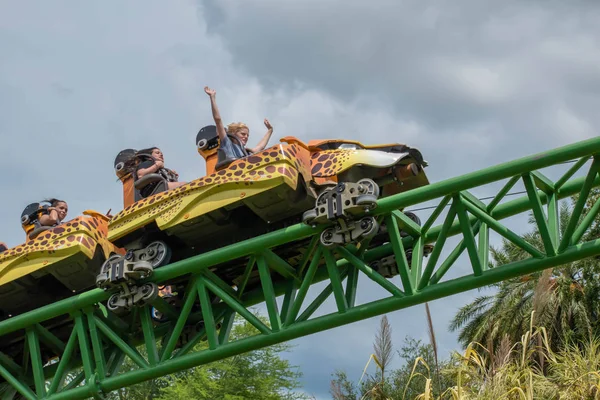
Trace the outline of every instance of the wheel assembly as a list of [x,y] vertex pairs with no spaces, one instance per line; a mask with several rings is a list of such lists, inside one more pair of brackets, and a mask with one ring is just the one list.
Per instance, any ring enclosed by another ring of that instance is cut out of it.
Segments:
[[[418,225],[420,226],[422,225],[421,222],[420,218],[414,213],[409,211],[403,211],[402,213]],[[406,232],[401,230],[400,232],[400,236],[403,237],[411,236]]]
[[380,194],[379,186],[372,179],[363,179],[357,182],[342,182],[333,187],[327,188],[317,197],[314,208],[307,211],[303,214],[303,223],[314,226],[318,224],[334,224],[327,228],[321,233],[320,240],[324,246],[329,246],[341,245],[357,241],[367,237],[371,237],[377,233],[379,225],[373,217],[362,217],[367,213],[377,207],[377,200]]
[[151,276],[156,268],[163,266],[169,263],[171,256],[171,250],[165,242],[155,241],[142,249],[130,250],[124,255],[111,255],[103,264],[99,273],[96,278],[97,287],[107,290],[118,287],[119,291],[111,296],[107,303],[107,308],[113,312],[120,314],[127,313],[133,306],[141,306],[155,299],[158,294],[158,287],[153,283],[148,283],[138,286],[137,282]]
[[144,252],[140,253],[139,258],[141,260],[150,262],[154,269],[166,265],[170,261],[171,255],[171,251],[167,244],[161,241],[154,241],[144,248]]

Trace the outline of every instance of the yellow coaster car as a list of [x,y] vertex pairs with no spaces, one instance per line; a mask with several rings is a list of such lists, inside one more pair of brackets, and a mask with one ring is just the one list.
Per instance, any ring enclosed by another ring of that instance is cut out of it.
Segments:
[[256,154],[221,165],[217,164],[218,138],[213,126],[209,126],[200,131],[197,142],[199,153],[206,159],[207,175],[178,188],[157,193],[139,200],[139,187],[131,176],[120,176],[119,162],[116,163],[117,174],[124,183],[125,208],[110,220],[108,237],[111,242],[128,249],[143,247],[159,239],[173,251],[172,256],[179,258],[175,253],[199,253],[263,233],[290,223],[300,222],[304,212],[313,208],[318,197],[341,182],[356,183],[366,179],[375,187],[368,192],[376,197],[389,195],[428,184],[423,168],[426,164],[418,150],[396,144],[366,147],[357,142],[334,140],[309,142],[308,145],[293,137],[282,138],[279,144]]
[[124,250],[117,248],[107,240],[108,224],[108,217],[94,211],[85,211],[84,215],[39,233],[35,238],[21,245],[0,252],[0,320],[22,313],[67,297],[74,293],[92,288],[101,265],[113,254],[124,254]]
[[[376,199],[429,184],[423,169],[427,164],[418,150],[401,144],[366,146],[354,141],[340,140],[311,141],[307,144],[293,137],[285,137],[276,145],[247,157],[235,160],[218,160],[219,141],[214,125],[200,129],[196,141],[198,151],[206,161],[207,175],[174,189],[166,190],[166,178],[159,173],[146,175],[138,181],[133,174],[123,172],[125,160],[136,154],[134,150],[123,150],[115,160],[115,172],[123,184],[125,208],[110,220],[108,238],[118,246],[128,249],[126,256],[113,258],[105,263],[97,280],[98,287],[108,288],[147,276],[157,267],[296,223],[316,224],[329,221],[338,221],[321,236],[321,242],[327,246],[354,242],[363,237],[372,237],[381,232],[379,222],[373,217],[364,217],[356,222],[353,218],[376,206]],[[107,304],[110,310],[128,309],[138,301],[149,302],[156,294],[158,288],[149,284],[135,296],[129,293],[115,294]],[[241,274],[238,264],[219,267],[218,275],[232,285]],[[279,255],[288,260],[305,250],[289,246],[277,250]],[[147,184],[159,182],[150,196],[142,198],[139,191]]]

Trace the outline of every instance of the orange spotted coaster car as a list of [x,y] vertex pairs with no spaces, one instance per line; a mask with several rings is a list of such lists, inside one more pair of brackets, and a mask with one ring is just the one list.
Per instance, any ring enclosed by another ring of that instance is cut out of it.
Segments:
[[[354,217],[376,206],[377,198],[429,184],[423,169],[427,164],[418,150],[399,144],[365,146],[357,142],[344,140],[311,141],[307,144],[293,137],[284,137],[279,144],[238,160],[218,160],[219,141],[214,125],[201,128],[196,139],[197,149],[206,161],[206,175],[175,189],[166,190],[166,173],[149,174],[138,180],[133,174],[124,173],[124,161],[135,154],[135,150],[123,150],[115,160],[115,172],[123,184],[125,208],[110,220],[108,238],[116,245],[127,249],[126,256],[116,256],[106,262],[97,280],[98,287],[107,288],[147,276],[157,267],[299,222],[315,224],[327,221],[337,221],[329,235],[323,234],[320,240],[326,245],[343,244],[380,233],[380,226],[373,217],[366,217],[354,222]],[[225,281],[233,285],[242,274],[245,265],[221,265],[216,273]],[[114,294],[108,304],[109,309],[130,308],[135,302],[128,293]],[[276,250],[285,260],[292,260],[306,249],[307,242]],[[139,191],[150,183],[155,183],[152,194],[144,199]]]
[[[419,151],[400,144],[365,146],[356,141],[338,140],[309,141],[307,147],[311,155],[311,173],[314,185],[319,188],[314,207],[303,214],[303,221],[308,224],[324,223],[335,220],[337,223],[323,231],[320,239],[323,245],[330,246],[348,243],[362,237],[373,237],[379,232],[380,226],[374,217],[366,216],[355,222],[354,215],[361,215],[377,206],[376,200],[380,197],[385,197],[425,185],[429,183],[423,169],[427,164],[423,159]],[[420,225],[419,219],[415,214],[407,212],[407,215]]]
[[[19,314],[70,296],[75,292],[87,290],[94,287],[96,276],[101,266],[112,254],[124,254],[124,250],[119,249],[107,240],[108,224],[108,217],[94,211],[85,211],[83,215],[53,228],[47,227],[36,232],[36,236],[23,244],[0,252],[0,320]],[[31,234],[31,230],[24,224],[25,233]]]

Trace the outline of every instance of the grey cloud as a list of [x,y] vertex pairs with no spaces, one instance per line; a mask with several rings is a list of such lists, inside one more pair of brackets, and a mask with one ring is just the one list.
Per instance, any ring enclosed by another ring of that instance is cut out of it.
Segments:
[[235,64],[257,77],[265,87],[291,87],[298,82],[333,95],[345,103],[368,97],[372,108],[386,107],[399,120],[413,120],[439,136],[454,136],[459,131],[479,134],[488,131],[492,141],[502,145],[502,135],[521,142],[517,156],[535,151],[538,141],[549,140],[559,144],[592,136],[600,120],[597,114],[600,74],[597,64],[600,50],[595,39],[600,33],[597,23],[600,9],[594,2],[488,2],[472,1],[427,3],[416,1],[393,2],[384,0],[367,3],[340,1],[316,2],[290,2],[272,1],[254,2],[205,0],[200,3],[209,32],[224,41],[232,55]]

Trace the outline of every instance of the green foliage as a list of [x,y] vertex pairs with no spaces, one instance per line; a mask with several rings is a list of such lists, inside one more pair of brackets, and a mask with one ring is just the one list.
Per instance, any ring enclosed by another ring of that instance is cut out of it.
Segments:
[[[437,374],[435,370],[428,367],[435,365],[434,347],[430,344],[425,344],[413,338],[406,337],[403,345],[397,353],[404,363],[401,368],[390,370],[382,382],[380,369],[374,375],[367,375],[359,384],[351,382],[344,371],[336,371],[331,382],[330,392],[334,400],[381,399],[413,399],[421,393],[428,379],[434,393],[444,390],[451,384],[452,379],[442,374]],[[451,365],[451,361],[443,359],[440,363],[440,371]]]
[[330,393],[332,396],[333,400],[356,400],[358,396],[358,392],[355,384],[350,381],[347,376],[346,372],[340,370],[336,370],[332,376],[334,377],[330,384]]
[[[499,351],[495,353],[477,343],[470,343],[463,355],[455,354],[456,361],[452,367],[444,371],[447,376],[451,376],[454,382],[440,397],[433,396],[425,390],[421,395],[432,399],[459,399],[463,400],[478,399],[548,399],[555,400],[596,399],[600,397],[600,340],[591,337],[585,342],[572,342],[568,339],[564,339],[565,346],[557,352],[552,351],[546,330],[542,327],[528,330],[517,343],[511,343],[505,338]],[[540,353],[545,361],[546,369],[541,368],[537,357]]]
[[[497,350],[488,348],[478,343],[470,343],[462,354],[455,352],[446,360],[441,361],[439,378],[431,372],[435,361],[432,346],[408,337],[398,354],[407,362],[404,366],[391,372],[383,387],[379,386],[379,376],[369,377],[358,390],[348,379],[344,372],[337,371],[333,380],[331,393],[334,400],[356,400],[360,399],[389,400],[429,399],[434,400],[495,400],[499,399],[514,400],[530,399],[567,400],[600,398],[600,339],[589,338],[584,342],[574,342],[568,339],[563,339],[565,346],[556,353],[552,349],[548,334],[544,328],[534,329],[530,327],[517,342],[511,342],[506,335]],[[538,360],[540,353],[547,368],[542,369]]]
[[[400,357],[404,362],[404,366],[396,370],[391,374],[393,385],[396,389],[393,393],[397,399],[413,399],[422,392],[422,388],[426,385],[429,378],[432,389],[432,393],[439,394],[451,383],[442,373],[438,374],[434,367],[436,363],[436,357],[432,343],[425,344],[420,341],[406,336],[402,349],[398,352]],[[452,365],[451,360],[438,360],[440,372]]]
[[[124,387],[110,393],[106,397],[110,400],[150,400],[158,398],[161,392],[161,390],[171,385],[178,378],[184,376],[189,372],[185,371],[147,381],[131,386]],[[124,361],[120,371],[130,371],[139,369],[139,366],[127,357]],[[137,347],[137,351],[145,358],[147,357],[147,351],[144,345]]]
[[[201,366],[176,374],[122,389],[118,392],[112,394],[110,398],[117,399],[148,400],[152,399],[185,400],[219,399],[230,400],[263,399],[268,400],[285,400],[302,399],[306,397],[294,392],[299,386],[300,372],[286,360],[282,359],[282,353],[290,350],[290,344],[278,344],[269,347],[242,354]],[[235,322],[230,335],[230,341],[240,340],[257,334],[256,328],[242,318]],[[195,350],[200,351],[208,348],[207,342],[202,342],[196,346]],[[123,368],[134,368],[130,363]],[[258,317],[265,322],[266,318]],[[143,351],[143,347],[137,350]]]
[[[299,387],[298,380],[302,375],[285,360],[281,358],[281,353],[289,350],[290,346],[286,344],[279,344],[273,346],[234,356],[230,358],[195,368],[182,378],[178,379],[175,383],[162,390],[160,399],[170,400],[211,399],[241,400],[246,399],[263,399],[268,400],[299,399],[304,397],[293,392]],[[231,340],[238,340],[257,334],[255,327],[245,321],[234,325],[231,334]],[[207,343],[202,343],[200,347],[205,348]]]
[[558,388],[564,388],[561,399],[570,400],[600,397],[600,341],[596,340],[590,340],[584,343],[568,343],[563,351],[557,354],[550,354],[551,362],[549,369],[549,374],[550,378]]

